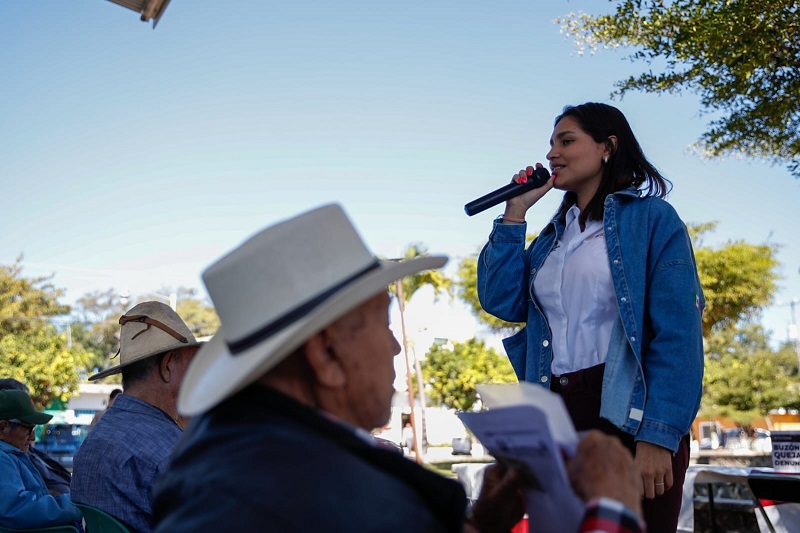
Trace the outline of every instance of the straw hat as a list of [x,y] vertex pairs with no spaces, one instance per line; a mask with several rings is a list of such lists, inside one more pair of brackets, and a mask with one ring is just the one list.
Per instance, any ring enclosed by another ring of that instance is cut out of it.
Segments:
[[327,205],[265,229],[210,266],[203,274],[203,279],[221,322],[221,327],[210,341],[204,345],[189,367],[179,394],[178,408],[184,415],[194,415],[207,410],[257,379],[281,361],[311,336],[401,278],[425,270],[439,268],[448,260],[443,256],[426,256],[401,262],[379,261],[370,252],[339,205]]
[[124,367],[141,360],[172,350],[201,344],[196,339],[188,327],[176,312],[168,306],[160,302],[150,301],[138,304],[125,313],[118,321],[121,325],[120,340],[119,364],[89,377],[90,382],[121,372]]

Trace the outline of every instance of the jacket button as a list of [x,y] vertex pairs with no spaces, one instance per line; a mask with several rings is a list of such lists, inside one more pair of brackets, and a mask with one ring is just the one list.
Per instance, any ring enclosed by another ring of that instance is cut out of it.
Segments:
[[559,380],[560,385],[565,386],[569,383],[569,381],[568,377],[564,376],[562,376]]
[[545,376],[542,376],[540,379],[540,380],[542,383],[546,383],[548,380],[549,379]]
[[636,337],[634,336],[633,336],[630,338],[631,342],[635,342],[636,341]]
[[544,348],[549,346],[549,342],[548,340],[544,340],[542,344]]
[[614,265],[619,264],[619,260],[617,259],[616,258],[613,262]]
[[620,297],[622,298],[620,299],[622,303],[623,301],[623,303],[627,301],[627,298],[625,297]]

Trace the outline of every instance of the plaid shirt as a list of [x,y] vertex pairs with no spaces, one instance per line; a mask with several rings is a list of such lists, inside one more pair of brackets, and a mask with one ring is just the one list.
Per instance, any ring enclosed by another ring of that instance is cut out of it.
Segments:
[[578,533],[643,533],[645,529],[644,522],[631,510],[616,500],[605,498],[597,498],[588,502],[583,521]]
[[150,498],[155,481],[159,474],[165,470],[170,456],[182,431],[174,420],[162,410],[132,396],[121,394],[89,433],[74,457],[71,497],[74,502],[97,507],[127,524],[133,529],[140,532],[151,532],[150,520],[152,512]]

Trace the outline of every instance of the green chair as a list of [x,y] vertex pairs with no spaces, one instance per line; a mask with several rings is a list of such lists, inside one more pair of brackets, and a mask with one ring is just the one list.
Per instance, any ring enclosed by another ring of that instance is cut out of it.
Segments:
[[0,533],[71,533],[79,533],[79,530],[75,527],[71,525],[62,525],[58,526],[54,526],[42,528],[26,529],[9,529],[0,526]]
[[98,508],[83,504],[78,503],[72,503],[83,512],[86,528],[86,533],[131,533],[127,526],[111,515]]

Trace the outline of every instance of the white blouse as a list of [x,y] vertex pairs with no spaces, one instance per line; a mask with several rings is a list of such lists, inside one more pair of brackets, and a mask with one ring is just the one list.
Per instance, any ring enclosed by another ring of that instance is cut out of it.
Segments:
[[551,330],[553,358],[551,368],[554,376],[591,367],[605,362],[613,323],[619,312],[612,281],[602,221],[587,221],[585,230],[581,233],[578,219],[580,212],[576,205],[567,211],[564,232],[534,278],[533,288],[536,299],[543,311]]

